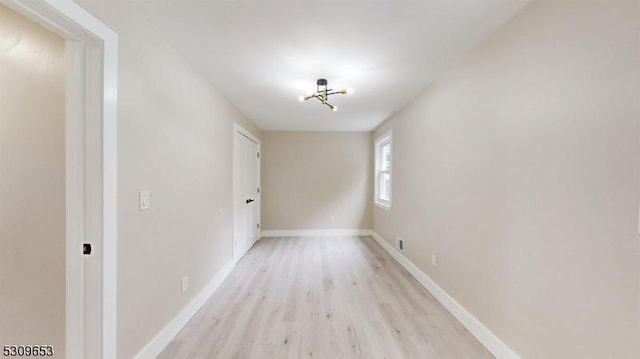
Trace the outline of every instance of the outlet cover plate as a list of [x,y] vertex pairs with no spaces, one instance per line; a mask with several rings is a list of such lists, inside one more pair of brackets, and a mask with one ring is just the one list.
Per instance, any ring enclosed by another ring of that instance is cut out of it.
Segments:
[[139,192],[139,210],[146,210],[150,209],[150,193],[148,190],[144,190]]

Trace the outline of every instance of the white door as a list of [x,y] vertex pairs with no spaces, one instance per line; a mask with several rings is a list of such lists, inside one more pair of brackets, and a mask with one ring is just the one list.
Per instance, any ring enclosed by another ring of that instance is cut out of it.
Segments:
[[253,136],[245,130],[237,126],[234,135],[234,141],[235,145],[234,152],[234,231],[233,257],[236,262],[250,249],[259,237],[259,169],[259,141]]

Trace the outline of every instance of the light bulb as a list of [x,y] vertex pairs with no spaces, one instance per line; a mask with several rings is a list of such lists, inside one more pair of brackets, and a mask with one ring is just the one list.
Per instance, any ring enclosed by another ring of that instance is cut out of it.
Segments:
[[346,90],[346,94],[352,94],[354,93],[354,89],[353,88],[349,88],[347,89]]
[[332,108],[332,111],[336,112],[338,108],[336,107],[338,106],[332,106],[331,110]]
[[301,95],[298,97],[298,98],[300,102],[306,101],[305,100],[305,96]]

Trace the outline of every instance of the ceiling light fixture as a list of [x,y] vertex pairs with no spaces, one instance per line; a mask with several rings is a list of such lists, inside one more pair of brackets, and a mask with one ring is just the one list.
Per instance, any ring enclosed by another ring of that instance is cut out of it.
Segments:
[[322,104],[326,105],[333,111],[337,111],[337,106],[329,104],[327,101],[328,96],[336,94],[352,94],[354,90],[350,88],[336,91],[328,88],[328,81],[325,79],[318,79],[316,83],[317,83],[317,88],[316,92],[308,95],[303,95],[299,96],[299,101],[303,102],[312,98],[315,98],[321,101]]

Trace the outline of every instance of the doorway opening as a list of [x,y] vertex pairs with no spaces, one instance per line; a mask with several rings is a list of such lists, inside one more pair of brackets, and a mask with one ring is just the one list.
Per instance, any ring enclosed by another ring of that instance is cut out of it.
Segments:
[[[64,356],[68,358],[116,358],[116,172],[117,165],[116,134],[117,80],[117,35],[74,2],[49,0],[0,0],[0,4],[31,20],[64,39],[66,62],[64,76],[64,171],[64,228],[65,284],[60,283],[65,289],[65,341]],[[92,252],[88,255],[83,254],[84,243],[91,244]],[[37,106],[38,99],[33,99],[32,106]]]

